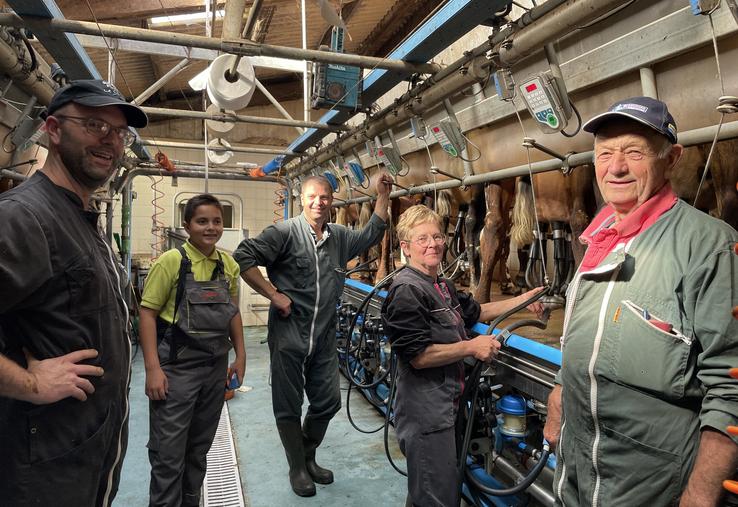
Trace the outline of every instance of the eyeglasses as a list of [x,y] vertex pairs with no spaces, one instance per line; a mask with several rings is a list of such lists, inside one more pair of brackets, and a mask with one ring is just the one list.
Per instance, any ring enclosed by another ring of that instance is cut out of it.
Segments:
[[412,240],[406,240],[416,244],[421,247],[427,247],[431,244],[439,245],[445,243],[446,239],[446,236],[442,234],[435,234],[431,236],[422,235]]
[[100,139],[105,138],[112,130],[122,142],[124,146],[128,147],[132,145],[136,135],[127,128],[115,127],[109,123],[100,119],[61,115],[52,115],[56,118],[70,120],[78,120],[85,128],[87,133]]

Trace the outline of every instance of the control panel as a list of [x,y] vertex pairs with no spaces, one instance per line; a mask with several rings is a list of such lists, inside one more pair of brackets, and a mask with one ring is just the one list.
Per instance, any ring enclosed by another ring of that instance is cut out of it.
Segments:
[[549,73],[540,73],[525,80],[518,88],[532,117],[536,120],[538,127],[545,133],[555,133],[560,132],[568,125],[568,119],[564,111],[554,78]]

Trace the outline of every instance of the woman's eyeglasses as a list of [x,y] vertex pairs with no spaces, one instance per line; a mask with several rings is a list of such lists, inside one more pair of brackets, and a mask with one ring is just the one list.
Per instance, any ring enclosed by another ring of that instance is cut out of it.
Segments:
[[431,236],[425,235],[418,236],[419,237],[409,241],[414,243],[421,247],[427,247],[432,244],[436,244],[436,245],[445,243],[446,239],[446,236],[442,234],[435,234]]

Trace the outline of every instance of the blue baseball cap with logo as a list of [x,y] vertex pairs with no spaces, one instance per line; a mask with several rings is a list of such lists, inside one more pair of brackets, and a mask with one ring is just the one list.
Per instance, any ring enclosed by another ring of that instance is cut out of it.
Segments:
[[676,124],[665,103],[649,97],[640,96],[626,99],[615,103],[606,112],[592,118],[583,125],[583,130],[594,134],[610,120],[626,118],[638,122],[651,128],[668,139],[673,144],[677,144],[677,131]]
[[47,108],[46,115],[51,115],[60,108],[69,103],[76,103],[90,107],[119,106],[126,118],[129,127],[142,128],[148,124],[148,117],[142,109],[135,105],[127,102],[117,89],[107,81],[87,79],[89,80],[75,80],[56,91]]

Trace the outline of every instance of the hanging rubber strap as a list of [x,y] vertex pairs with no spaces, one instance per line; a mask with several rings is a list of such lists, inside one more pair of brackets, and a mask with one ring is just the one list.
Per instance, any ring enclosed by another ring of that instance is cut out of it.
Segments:
[[222,260],[222,257],[220,252],[216,250],[219,259],[215,260],[216,265],[211,275],[210,281],[217,280],[219,275],[225,276],[224,268],[224,264]]
[[180,264],[175,302],[174,312],[172,321],[169,326],[171,332],[169,336],[170,341],[169,362],[175,362],[179,346],[183,341],[181,338],[178,327],[174,326],[177,319],[177,313],[183,297],[184,296],[187,274],[191,273],[191,262],[185,251],[184,247],[180,245],[177,248],[180,253],[182,258]]

